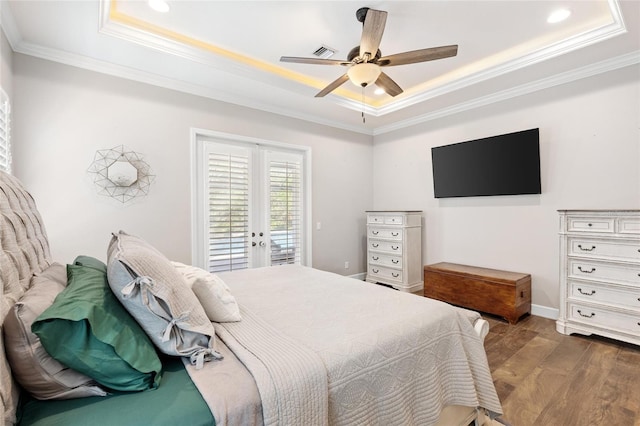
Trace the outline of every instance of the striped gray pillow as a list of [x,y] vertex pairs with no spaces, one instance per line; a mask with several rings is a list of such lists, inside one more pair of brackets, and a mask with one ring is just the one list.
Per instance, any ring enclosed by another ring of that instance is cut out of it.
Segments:
[[186,284],[182,276],[165,256],[141,238],[120,231],[113,234],[108,250],[108,277],[109,285],[118,299],[140,325],[160,351],[169,355],[190,357],[192,363],[199,369],[205,361],[223,358],[214,348],[215,330],[194,293]]

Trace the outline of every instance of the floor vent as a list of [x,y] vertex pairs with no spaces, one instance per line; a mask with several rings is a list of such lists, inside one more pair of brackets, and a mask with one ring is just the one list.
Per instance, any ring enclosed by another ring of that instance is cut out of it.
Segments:
[[327,59],[334,55],[337,51],[337,50],[331,48],[324,45],[323,45],[317,49],[313,52],[313,55],[323,59]]

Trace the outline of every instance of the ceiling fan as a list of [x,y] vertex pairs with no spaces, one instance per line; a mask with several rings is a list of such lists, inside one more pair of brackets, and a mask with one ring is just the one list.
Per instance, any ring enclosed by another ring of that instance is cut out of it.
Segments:
[[335,80],[314,96],[323,97],[337,88],[348,80],[361,87],[365,87],[373,83],[385,90],[390,96],[397,96],[403,92],[399,85],[380,69],[382,67],[402,65],[423,62],[456,56],[458,45],[452,45],[428,48],[405,52],[382,57],[379,47],[385,27],[387,16],[387,12],[364,7],[357,10],[356,15],[358,21],[363,23],[363,28],[360,45],[353,48],[349,53],[346,60],[340,60],[282,56],[279,61],[286,62],[326,65],[337,65],[349,67],[348,72]]

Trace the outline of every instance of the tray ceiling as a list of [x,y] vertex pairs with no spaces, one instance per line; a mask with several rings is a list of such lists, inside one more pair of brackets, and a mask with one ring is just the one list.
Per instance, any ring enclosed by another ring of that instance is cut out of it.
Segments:
[[[144,1],[105,0],[99,1],[3,1],[0,5],[2,25],[14,51],[164,87],[364,133],[378,134],[456,112],[640,62],[640,2],[608,0],[578,1],[562,0],[522,1],[376,1],[367,3],[348,1],[205,1],[168,0],[169,13],[157,13]],[[397,97],[375,93],[372,85],[363,90],[348,82],[324,98],[313,98],[318,91],[347,71],[344,67],[279,62],[281,56],[313,57],[313,52],[324,45],[336,51],[331,59],[346,59],[348,51],[359,44],[362,25],[356,20],[355,11],[364,6],[389,12],[380,48],[383,55],[436,46],[458,44],[457,57],[384,69],[405,91]],[[572,13],[564,22],[548,24],[548,14],[564,7]],[[366,122],[362,123],[361,112],[365,112]]]

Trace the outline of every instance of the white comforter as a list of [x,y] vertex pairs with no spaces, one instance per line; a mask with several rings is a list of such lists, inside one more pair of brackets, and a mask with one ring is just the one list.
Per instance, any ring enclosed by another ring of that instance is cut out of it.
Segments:
[[[482,407],[499,414],[501,408],[491,377],[482,342],[472,327],[478,314],[436,301],[310,268],[290,265],[220,274],[240,304],[243,320],[237,323],[215,324],[217,333],[254,376],[260,394],[265,425],[376,425],[427,425],[435,423],[442,408],[448,405]],[[199,373],[191,369],[190,373],[199,389],[206,386],[206,370]]]

